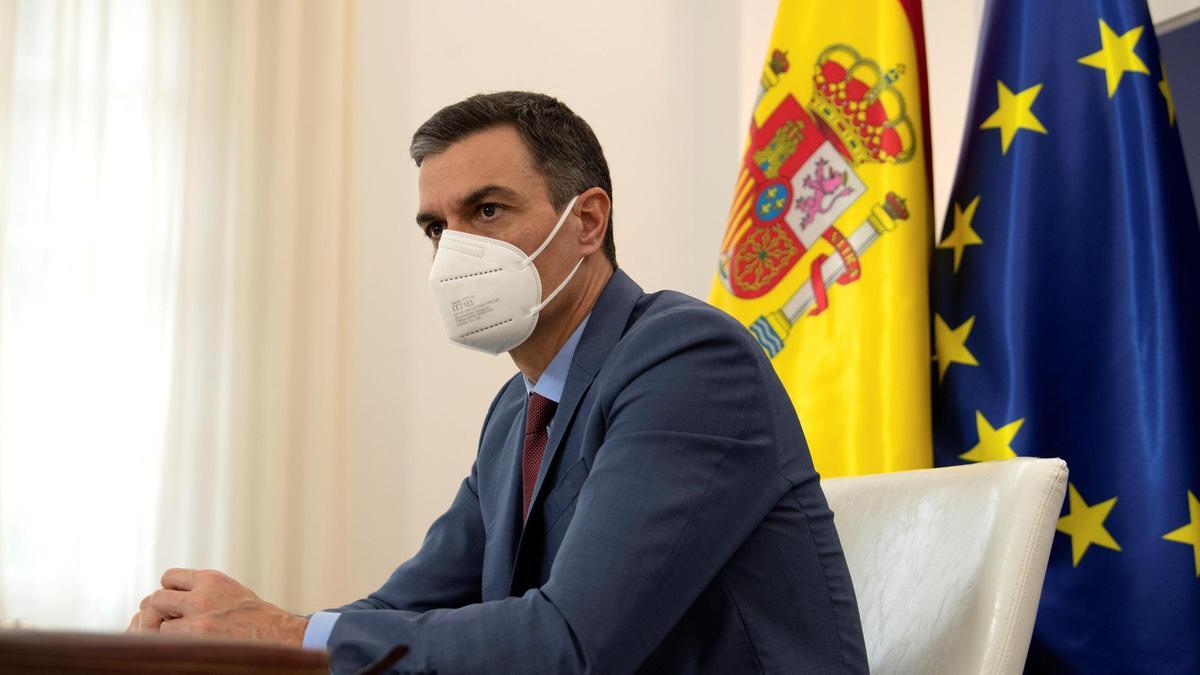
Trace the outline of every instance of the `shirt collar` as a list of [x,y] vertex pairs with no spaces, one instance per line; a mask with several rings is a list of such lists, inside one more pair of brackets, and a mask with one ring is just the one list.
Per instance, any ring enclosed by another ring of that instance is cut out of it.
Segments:
[[548,365],[536,383],[532,383],[528,378],[523,378],[527,389],[527,394],[536,393],[557,403],[561,400],[562,394],[574,354],[584,330],[590,318],[590,313],[580,324]]

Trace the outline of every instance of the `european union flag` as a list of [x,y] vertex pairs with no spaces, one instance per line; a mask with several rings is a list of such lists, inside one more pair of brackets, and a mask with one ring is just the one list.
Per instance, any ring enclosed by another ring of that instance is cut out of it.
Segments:
[[1145,0],[991,0],[986,11],[964,148],[942,237],[933,260],[935,458],[940,465],[1009,458],[1018,455],[1064,457],[1070,469],[1068,499],[1059,520],[1027,669],[1054,672],[1200,672],[1200,343],[1200,233],[1175,122],[1173,103]]

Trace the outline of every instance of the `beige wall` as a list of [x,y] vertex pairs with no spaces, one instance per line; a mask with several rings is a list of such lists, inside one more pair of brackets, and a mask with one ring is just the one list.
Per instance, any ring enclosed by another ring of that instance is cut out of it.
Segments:
[[[601,3],[532,0],[503,2],[362,0],[354,28],[357,50],[354,236],[348,259],[349,279],[347,416],[349,577],[329,582],[329,602],[372,589],[417,548],[427,527],[448,504],[472,461],[483,414],[496,388],[515,371],[507,357],[490,357],[452,347],[443,337],[424,284],[431,253],[412,221],[416,208],[416,171],[407,157],[407,141],[413,129],[439,107],[479,91],[519,88],[543,91],[562,98],[592,124],[605,147],[614,179],[615,231],[620,264],[647,289],[675,288],[702,297],[706,294],[774,8],[767,0],[718,1],[674,0],[611,0]],[[937,204],[940,222],[958,151],[984,0],[926,0]],[[1156,21],[1200,5],[1200,0],[1153,2]]]

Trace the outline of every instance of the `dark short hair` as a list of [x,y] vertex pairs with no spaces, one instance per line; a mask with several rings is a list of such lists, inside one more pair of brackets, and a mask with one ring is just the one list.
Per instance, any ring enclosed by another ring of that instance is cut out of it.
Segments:
[[[556,209],[563,210],[572,197],[592,187],[601,187],[612,201],[611,178],[602,147],[589,125],[560,101],[547,95],[517,91],[476,95],[441,109],[418,128],[411,140],[410,155],[419,167],[425,158],[442,152],[455,143],[472,134],[500,125],[512,125],[519,133],[530,153],[537,171],[545,178],[550,198]],[[608,224],[602,251],[615,268],[616,263],[612,210],[610,206]]]

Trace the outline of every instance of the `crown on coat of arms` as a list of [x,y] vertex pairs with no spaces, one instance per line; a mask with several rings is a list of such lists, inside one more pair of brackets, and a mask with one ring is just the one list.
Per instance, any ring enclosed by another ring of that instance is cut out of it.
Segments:
[[840,43],[826,48],[816,59],[813,78],[814,88],[809,108],[843,146],[844,154],[856,165],[869,161],[903,163],[912,159],[916,147],[914,127],[907,114],[904,98],[894,84],[905,72],[902,64],[885,72],[872,60],[862,57],[856,49]]

